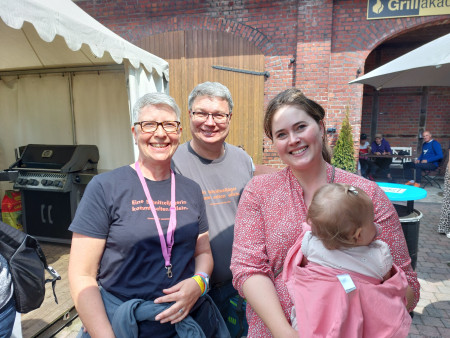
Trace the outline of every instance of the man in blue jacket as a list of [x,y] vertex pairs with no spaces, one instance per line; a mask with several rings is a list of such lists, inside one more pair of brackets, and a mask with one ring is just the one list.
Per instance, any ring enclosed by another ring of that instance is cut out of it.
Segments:
[[[443,154],[441,146],[439,142],[432,139],[432,134],[428,131],[423,131],[423,137],[424,141],[421,154],[415,162],[407,162],[403,164],[405,178],[409,180],[406,184],[409,185],[413,185],[420,188],[421,179],[422,175],[422,170],[432,170],[436,169],[439,165],[443,157]],[[414,181],[413,168],[416,172]]]

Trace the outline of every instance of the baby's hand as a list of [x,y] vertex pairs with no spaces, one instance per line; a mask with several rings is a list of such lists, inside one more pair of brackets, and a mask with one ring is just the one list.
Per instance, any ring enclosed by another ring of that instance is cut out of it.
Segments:
[[391,271],[391,269],[383,278],[383,282],[387,280],[392,276]]
[[308,263],[308,260],[304,255],[300,264],[301,267],[305,267]]

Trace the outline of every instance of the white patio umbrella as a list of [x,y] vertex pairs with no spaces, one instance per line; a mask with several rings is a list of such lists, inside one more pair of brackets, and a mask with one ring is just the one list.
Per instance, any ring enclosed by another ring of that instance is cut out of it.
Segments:
[[349,84],[359,83],[371,85],[377,89],[396,87],[427,86],[450,86],[450,34],[447,34],[395,59],[392,61],[354,80],[349,82]]

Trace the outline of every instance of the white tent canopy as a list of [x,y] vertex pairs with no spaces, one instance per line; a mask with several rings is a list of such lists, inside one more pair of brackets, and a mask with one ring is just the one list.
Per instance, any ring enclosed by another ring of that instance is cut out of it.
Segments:
[[[135,46],[122,38],[101,24],[69,0],[0,0],[0,16],[2,20],[0,27],[0,36],[6,34],[4,42],[8,42],[7,48],[0,48],[1,69],[45,68],[72,65],[96,65],[116,63],[121,64],[124,59],[128,60],[133,68],[138,69],[143,65],[148,73],[156,72],[160,77],[165,76],[168,80],[168,66],[167,62]],[[8,31],[5,25],[16,30],[15,32]],[[45,43],[53,43],[52,49]],[[21,48],[13,52],[10,48]],[[67,46],[71,51],[67,50]]]
[[51,144],[96,144],[100,151],[99,169],[110,169],[134,161],[133,144],[130,129],[130,118],[131,108],[136,100],[146,92],[168,92],[168,62],[131,44],[102,25],[69,0],[0,0],[0,170],[6,168],[15,161],[14,149],[30,143]]

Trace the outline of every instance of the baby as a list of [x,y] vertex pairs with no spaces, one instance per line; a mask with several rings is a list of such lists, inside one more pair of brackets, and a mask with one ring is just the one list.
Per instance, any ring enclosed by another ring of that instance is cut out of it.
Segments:
[[384,242],[376,239],[380,234],[380,228],[374,221],[373,203],[367,194],[359,188],[344,184],[333,183],[325,185],[315,193],[307,214],[307,223],[303,224],[304,231],[288,254],[285,262],[283,276],[294,303],[291,321],[301,336],[353,337],[372,336],[382,337],[386,336],[407,337],[411,320],[406,308],[406,294],[407,282],[403,271],[394,265],[388,245]]
[[378,225],[374,223],[374,216],[373,203],[367,194],[359,188],[343,184],[334,183],[326,185],[317,191],[308,210],[307,221],[311,227],[311,231],[307,231],[303,238],[301,248],[303,255],[303,266],[310,262],[324,266],[352,271],[384,281],[389,278],[393,262],[388,245],[384,242],[374,239],[381,234]]

